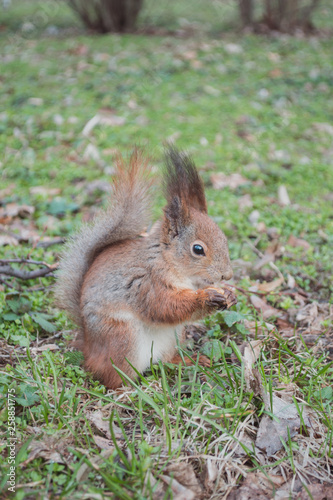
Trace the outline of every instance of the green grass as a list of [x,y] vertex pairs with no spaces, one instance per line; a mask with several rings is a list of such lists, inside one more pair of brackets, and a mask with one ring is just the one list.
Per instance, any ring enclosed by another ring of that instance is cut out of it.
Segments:
[[[230,32],[234,11],[227,6],[222,26],[230,31],[221,35],[214,5],[202,13],[199,1],[189,5],[184,1],[176,3],[166,16],[160,4],[150,1],[139,23],[178,29],[185,24],[181,17],[197,23],[192,37],[129,35],[87,36],[64,4],[16,2],[2,14],[0,96],[0,177],[2,206],[28,204],[36,209],[30,217],[3,222],[5,231],[16,234],[24,228],[45,237],[66,236],[107,201],[107,193],[89,188],[95,179],[109,181],[116,149],[127,155],[135,143],[145,146],[158,170],[162,162],[162,144],[169,137],[192,154],[205,180],[209,211],[228,236],[231,256],[238,266],[248,262],[251,270],[236,283],[246,290],[256,282],[276,278],[275,271],[266,265],[261,273],[253,271],[257,257],[252,248],[264,254],[272,243],[268,229],[276,228],[281,252],[275,263],[285,279],[291,275],[310,303],[318,300],[321,321],[317,342],[310,348],[301,330],[286,338],[274,318],[267,324],[249,303],[247,295],[238,293],[237,320],[220,313],[204,321],[208,331],[198,342],[189,341],[186,352],[196,359],[198,350],[212,357],[212,368],[159,365],[118,391],[110,393],[80,367],[80,357],[70,350],[73,326],[54,304],[52,294],[53,277],[23,282],[8,279],[14,290],[3,284],[0,293],[1,394],[14,387],[16,395],[16,498],[107,498],[113,493],[119,498],[173,498],[173,485],[165,482],[185,467],[200,480],[211,466],[216,473],[213,485],[206,488],[203,498],[219,498],[251,471],[298,478],[311,484],[315,476],[332,481],[332,402],[333,368],[319,338],[332,338],[332,316],[321,314],[320,306],[332,307],[333,213],[332,130],[333,112],[331,38],[254,37]],[[288,392],[304,422],[306,407],[311,408],[312,430],[304,423],[299,435],[285,438],[283,449],[271,458],[258,454],[253,444],[259,423],[266,412],[261,394],[248,390],[241,344],[257,337],[263,340],[256,363],[265,393]],[[62,247],[39,248],[31,241],[14,246],[0,246],[0,258],[27,258],[54,264]],[[210,174],[240,172],[249,182],[235,190],[218,191],[211,186]],[[103,107],[124,120],[122,125],[97,125],[88,138],[81,134],[86,124]],[[267,298],[270,304],[286,312],[303,309],[298,297],[285,295],[285,285]],[[37,5],[44,5],[50,16],[30,32],[21,32],[22,23],[36,20]],[[111,414],[109,435],[88,419],[98,409],[108,423]],[[326,28],[333,19],[325,4],[316,16],[320,27]],[[1,437],[0,470],[8,470],[7,440]],[[292,204],[284,207],[278,203],[278,187],[285,184]],[[288,245],[291,234],[310,243],[309,250]],[[262,233],[248,222],[252,210],[259,210]],[[29,191],[38,185],[61,190],[58,195]],[[239,201],[244,194],[251,195],[252,207],[239,209]],[[0,420],[6,431],[7,409],[2,399]],[[60,30],[56,36],[45,35],[45,26],[54,25]],[[103,452],[96,443],[96,435],[108,440]],[[97,161],[87,157],[88,145],[100,156]],[[0,490],[8,494],[5,474],[0,481]],[[162,199],[156,201],[155,215],[161,214]],[[302,461],[309,444],[306,466]]]

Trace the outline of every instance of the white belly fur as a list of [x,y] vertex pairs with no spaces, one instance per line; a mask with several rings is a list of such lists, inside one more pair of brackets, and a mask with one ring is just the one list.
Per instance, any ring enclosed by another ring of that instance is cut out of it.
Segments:
[[177,337],[179,338],[183,325],[171,326],[151,326],[142,323],[141,326],[140,338],[142,341],[138,347],[138,356],[137,369],[141,372],[149,367],[151,358],[154,363],[166,357],[171,357],[175,351],[177,343]]
[[142,372],[150,366],[151,356],[154,363],[166,357],[171,357],[175,351],[177,343],[177,338],[179,338],[184,325],[177,325],[173,326],[167,325],[155,325],[144,323],[128,311],[119,310],[118,312],[113,311],[110,315],[111,318],[129,323],[131,329],[136,329],[136,339],[138,339],[135,349],[135,356],[136,362],[129,359],[138,371]]

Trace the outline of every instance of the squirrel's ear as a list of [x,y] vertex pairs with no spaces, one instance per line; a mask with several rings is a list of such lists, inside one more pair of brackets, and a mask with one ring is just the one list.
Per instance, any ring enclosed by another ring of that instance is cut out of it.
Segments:
[[168,240],[172,239],[182,232],[184,228],[188,225],[189,221],[189,213],[187,207],[183,204],[181,199],[176,195],[167,205],[164,209],[163,231],[165,236]]

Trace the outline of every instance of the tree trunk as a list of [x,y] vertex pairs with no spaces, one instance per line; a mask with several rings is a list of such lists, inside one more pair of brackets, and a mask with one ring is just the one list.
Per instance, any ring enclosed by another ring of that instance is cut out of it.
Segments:
[[319,4],[320,0],[264,0],[264,16],[263,21],[269,29],[292,33],[298,28],[305,30],[311,29],[312,26],[311,21],[311,17],[315,9]]
[[143,0],[68,0],[69,4],[72,8],[79,16],[88,28],[101,33],[114,32],[124,32],[134,30],[138,15],[143,5]]
[[239,5],[240,15],[242,23],[243,28],[254,25],[253,24],[253,9],[254,5],[253,4],[253,0],[239,0]]

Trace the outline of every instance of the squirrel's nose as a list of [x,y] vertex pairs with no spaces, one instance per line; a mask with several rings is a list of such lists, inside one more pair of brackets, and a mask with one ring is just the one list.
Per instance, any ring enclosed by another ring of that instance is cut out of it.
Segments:
[[228,281],[229,280],[233,277],[233,273],[232,269],[228,269],[230,270],[225,271],[223,274],[221,279],[224,280]]

